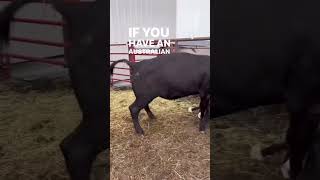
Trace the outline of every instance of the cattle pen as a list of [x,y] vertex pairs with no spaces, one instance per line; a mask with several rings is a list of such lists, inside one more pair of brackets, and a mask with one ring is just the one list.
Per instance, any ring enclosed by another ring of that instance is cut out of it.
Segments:
[[[9,10],[11,4],[18,3],[17,8],[24,2],[31,4],[24,8],[18,8],[17,12],[12,20],[14,28],[9,37],[10,44],[0,55],[0,160],[0,179],[11,180],[21,179],[30,180],[42,180],[46,179],[65,180],[70,179],[70,175],[67,171],[65,161],[59,145],[63,138],[75,128],[79,124],[81,117],[81,112],[79,108],[68,78],[68,73],[66,67],[65,58],[68,54],[68,46],[73,43],[65,41],[63,37],[63,31],[66,31],[66,23],[58,12],[52,5],[58,1],[43,2],[45,1],[21,1],[1,0],[1,11],[5,3],[10,3]],[[98,158],[91,174],[91,179],[98,180],[107,178],[106,168],[108,168],[108,152],[102,152]],[[1,30],[5,29],[3,23],[6,17],[6,10],[1,12]],[[81,6],[82,1],[73,1],[74,7]],[[71,12],[77,12],[76,8]],[[86,24],[85,19],[81,23]],[[75,18],[71,18],[73,23]],[[3,36],[1,33],[1,43]],[[92,12],[100,12],[93,10]]]
[[[59,144],[63,137],[70,132],[78,124],[81,117],[80,111],[68,80],[61,79],[41,87],[41,88],[33,82],[26,84],[18,83],[10,81],[1,81],[0,84],[0,142],[0,179],[11,180],[23,179],[26,180],[42,180],[46,179],[57,180],[68,180],[69,176],[66,171],[65,164],[62,154],[59,148]],[[92,179],[97,180],[105,179],[107,175],[104,169],[109,167],[104,163],[107,161],[108,153],[107,151],[99,155],[99,156],[93,168]]]
[[[116,66],[115,74],[112,78],[112,86],[110,90],[110,124],[111,132],[110,141],[111,145],[110,154],[110,179],[210,179],[210,132],[209,130],[204,134],[199,133],[199,120],[197,117],[197,112],[191,113],[187,111],[189,107],[198,106],[199,102],[199,98],[195,96],[188,97],[175,100],[166,100],[161,98],[157,98],[150,103],[150,107],[157,119],[151,122],[145,111],[141,111],[139,117],[141,125],[145,130],[145,136],[136,135],[132,123],[130,112],[128,108],[130,104],[134,101],[135,97],[130,87],[130,76],[128,68],[125,64],[120,64]],[[173,52],[177,51],[204,54],[209,53],[208,38],[193,39],[174,39],[170,48]],[[128,54],[129,49],[134,47],[127,46],[127,44],[112,44],[111,47],[110,59],[111,63],[122,58],[128,59],[132,62],[138,62],[142,60],[147,60],[156,56],[153,54]]]

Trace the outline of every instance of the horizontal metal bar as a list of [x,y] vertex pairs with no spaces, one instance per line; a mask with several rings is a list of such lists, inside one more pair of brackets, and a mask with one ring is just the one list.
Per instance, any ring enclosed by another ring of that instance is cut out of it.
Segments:
[[14,41],[23,42],[35,44],[47,45],[48,46],[63,47],[68,47],[67,44],[58,42],[52,42],[40,40],[35,40],[27,38],[15,37],[10,37],[10,40]]
[[[43,59],[53,59],[62,58],[65,56],[63,55],[54,55],[56,56],[43,57]],[[25,60],[25,61],[11,62],[9,63],[12,64],[19,64],[33,62],[32,60]]]
[[44,63],[55,65],[64,66],[67,64],[64,62],[59,62],[45,59],[41,58],[32,57],[20,55],[14,54],[5,54],[11,58],[21,59],[28,60],[31,62],[35,62]]
[[32,60],[27,60],[23,61],[15,62],[11,62],[9,63],[15,65],[16,64],[20,64],[32,62]]
[[65,55],[64,54],[60,54],[58,55],[51,56],[45,57],[42,58],[46,59],[51,59],[64,58]]
[[111,53],[109,54],[113,54],[118,55],[116,54],[123,55],[128,55],[128,53]]
[[114,69],[120,69],[127,70],[131,70],[128,68],[126,68],[114,67]]
[[113,73],[113,75],[128,76],[129,76],[131,75],[117,73]]
[[53,21],[45,20],[37,19],[21,18],[14,18],[13,20],[16,22],[26,23],[39,24],[46,25],[61,26],[65,25],[65,23],[60,21]]
[[126,82],[131,83],[130,79],[117,79],[113,78],[113,84],[117,82],[121,82],[122,81]]
[[124,46],[128,44],[126,44],[110,44],[110,46]]
[[129,54],[132,55],[141,55],[152,56],[156,56],[161,55],[163,54],[150,54],[142,53],[140,54]]
[[[165,40],[169,40],[174,42],[175,41],[197,41],[210,40],[210,37],[196,37],[192,38],[180,38],[164,39],[158,39],[153,41]],[[120,43],[118,44],[116,43],[112,44],[109,45],[111,46],[123,46],[128,44]]]

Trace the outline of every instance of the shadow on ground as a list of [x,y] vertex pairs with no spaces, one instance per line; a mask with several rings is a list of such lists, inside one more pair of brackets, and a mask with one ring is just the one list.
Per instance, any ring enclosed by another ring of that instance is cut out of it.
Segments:
[[214,180],[283,180],[281,175],[280,168],[283,158],[283,153],[277,154],[262,161],[255,160],[250,157],[250,152],[252,147],[258,144],[263,148],[275,143],[280,142],[284,140],[284,136],[288,121],[288,116],[284,109],[284,107],[280,105],[275,106],[261,107],[248,111],[241,112],[231,115],[211,120],[211,155],[212,159],[211,164],[212,176]]
[[[59,148],[59,144],[63,138],[69,134],[79,123],[81,117],[79,108],[73,93],[67,83],[52,84],[44,81],[37,81],[36,84],[20,83],[16,84],[11,82],[5,83],[0,83],[0,178],[2,180],[16,180],[20,179],[27,180],[69,180],[62,154]],[[108,152],[104,152],[99,155],[93,167],[92,180],[106,180],[107,170],[109,164],[107,160]]]

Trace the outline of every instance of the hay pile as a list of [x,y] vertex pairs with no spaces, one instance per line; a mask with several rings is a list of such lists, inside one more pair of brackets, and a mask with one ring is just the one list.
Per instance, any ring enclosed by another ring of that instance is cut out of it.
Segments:
[[0,83],[0,175],[0,180],[16,180],[20,179],[27,180],[65,180],[69,179],[65,169],[65,165],[63,157],[58,146],[62,139],[74,129],[78,125],[80,118],[80,112],[75,98],[71,89],[67,88],[60,88],[53,91],[40,92],[36,91],[31,91],[20,93],[14,91],[9,87]]
[[158,98],[153,101],[150,105],[151,110],[157,118],[155,122],[150,122],[144,110],[140,111],[140,123],[145,132],[145,136],[140,136],[135,134],[128,106],[134,101],[135,97],[131,90],[119,91],[110,90],[111,102],[110,101],[111,108],[111,150],[110,154],[111,166],[111,179],[138,179],[210,179],[210,134],[209,129],[205,135],[198,132],[199,121],[195,113],[188,113],[186,109],[190,106],[197,106],[198,99],[188,98],[176,101],[171,101]]
[[240,112],[235,114],[215,119],[211,124],[212,138],[213,147],[211,151],[213,159],[211,166],[213,173],[213,179],[226,180],[283,180],[280,169],[284,156],[284,152],[275,155],[267,158],[262,161],[255,160],[250,157],[250,153],[253,146],[258,145],[263,148],[269,146],[274,143],[282,142],[285,138],[285,131],[287,127],[288,119],[288,115],[281,106],[270,106],[268,107],[261,107],[253,110]]

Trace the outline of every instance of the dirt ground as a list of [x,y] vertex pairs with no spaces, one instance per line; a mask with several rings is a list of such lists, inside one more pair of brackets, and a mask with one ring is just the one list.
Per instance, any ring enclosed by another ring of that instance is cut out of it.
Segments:
[[196,117],[197,113],[191,113],[187,112],[188,106],[197,106],[199,100],[195,98],[187,98],[174,101],[165,100],[161,98],[156,98],[150,105],[151,110],[157,118],[154,122],[150,121],[143,109],[140,113],[140,123],[145,132],[144,136],[135,134],[132,121],[128,107],[135,99],[133,92],[130,90],[125,90],[117,91],[111,90],[111,149],[110,153],[111,169],[110,175],[112,180],[120,179],[122,180],[133,179],[137,180],[148,179],[160,180],[164,179],[168,179],[172,180],[177,179],[210,179],[210,132],[208,131],[204,134],[199,133],[199,119]]
[[239,113],[214,119],[211,124],[212,139],[211,154],[213,160],[211,164],[213,179],[220,180],[283,180],[280,170],[280,166],[283,159],[283,153],[276,154],[261,161],[255,160],[250,157],[251,148],[256,145],[263,147],[266,147],[276,142],[283,142],[285,135],[285,131],[288,121],[288,116],[283,106],[277,105],[278,106],[261,107],[248,111],[244,111]]
[[[72,91],[69,87],[62,86],[54,88],[51,90],[32,90],[27,86],[16,87],[6,83],[0,83],[0,180],[65,180],[69,179],[65,169],[64,159],[58,145],[64,137],[68,134],[78,125],[80,118],[80,111]],[[107,152],[103,152],[99,157],[94,167],[92,176],[94,180],[99,180],[106,179],[106,174],[104,170],[107,168],[102,162],[106,162]]]

